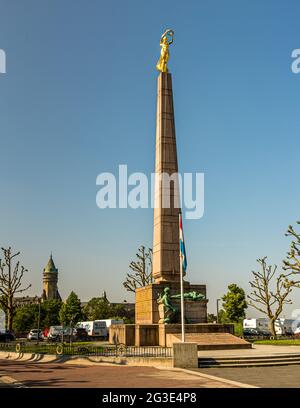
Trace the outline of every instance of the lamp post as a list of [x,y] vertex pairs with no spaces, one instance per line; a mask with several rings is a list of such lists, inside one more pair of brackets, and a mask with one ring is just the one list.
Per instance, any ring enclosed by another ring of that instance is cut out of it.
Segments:
[[219,323],[219,301],[221,301],[221,299],[217,299],[216,303],[217,307],[217,323]]
[[40,321],[41,305],[41,298],[38,298],[38,330],[37,339],[39,342],[40,334]]

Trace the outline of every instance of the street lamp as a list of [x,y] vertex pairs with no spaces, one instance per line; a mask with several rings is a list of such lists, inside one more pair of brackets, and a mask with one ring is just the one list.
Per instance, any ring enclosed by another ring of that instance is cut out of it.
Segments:
[[40,322],[41,306],[41,298],[38,298],[38,331],[37,338],[39,342],[40,335],[39,330],[40,332]]
[[217,323],[219,323],[219,301],[221,301],[221,299],[217,299],[216,303],[217,305]]

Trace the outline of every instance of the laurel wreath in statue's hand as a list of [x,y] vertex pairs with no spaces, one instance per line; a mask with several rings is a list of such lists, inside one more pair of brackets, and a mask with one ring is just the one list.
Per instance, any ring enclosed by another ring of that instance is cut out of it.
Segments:
[[170,29],[168,29],[162,34],[161,39],[165,37],[167,37],[169,41],[169,45],[170,44],[174,41],[174,31]]

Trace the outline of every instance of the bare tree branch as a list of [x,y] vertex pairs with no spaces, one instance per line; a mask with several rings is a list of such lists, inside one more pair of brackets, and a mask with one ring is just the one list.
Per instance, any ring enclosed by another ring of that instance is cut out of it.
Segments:
[[27,290],[32,285],[30,284],[25,287],[22,287],[22,280],[24,275],[27,271],[24,266],[20,266],[19,260],[13,265],[13,259],[20,255],[20,251],[12,255],[11,247],[6,249],[2,247],[4,258],[4,263],[1,258],[0,261],[0,304],[7,315],[8,327],[9,330],[12,330],[13,318],[15,305],[14,307],[14,297],[17,293],[21,293]]
[[256,272],[252,271],[254,277],[253,281],[249,282],[252,289],[251,294],[247,296],[250,300],[249,304],[259,311],[267,315],[269,319],[269,324],[272,335],[276,336],[275,327],[275,322],[282,312],[284,304],[291,304],[291,300],[288,297],[294,287],[300,287],[300,282],[291,280],[290,276],[295,274],[296,272],[282,273],[276,276],[277,266],[267,265],[267,257],[256,260],[260,264],[261,271]]
[[123,285],[128,291],[135,292],[136,288],[145,286],[153,282],[152,273],[152,249],[148,247],[148,251],[144,246],[140,246],[137,253],[136,252],[137,261],[132,261],[129,266],[129,267],[133,273],[127,273],[126,279],[123,283]]

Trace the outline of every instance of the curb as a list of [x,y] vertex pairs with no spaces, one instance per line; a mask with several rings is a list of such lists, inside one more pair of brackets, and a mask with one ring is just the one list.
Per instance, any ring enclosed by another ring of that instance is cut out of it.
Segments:
[[52,363],[76,365],[94,365],[105,366],[103,365],[112,366],[149,366],[157,368],[172,368],[172,360],[169,358],[133,357],[115,357],[95,356],[97,357],[89,356],[72,356],[40,354],[21,353],[11,352],[0,352],[0,361],[3,359],[11,361],[27,363],[35,363],[39,364]]

